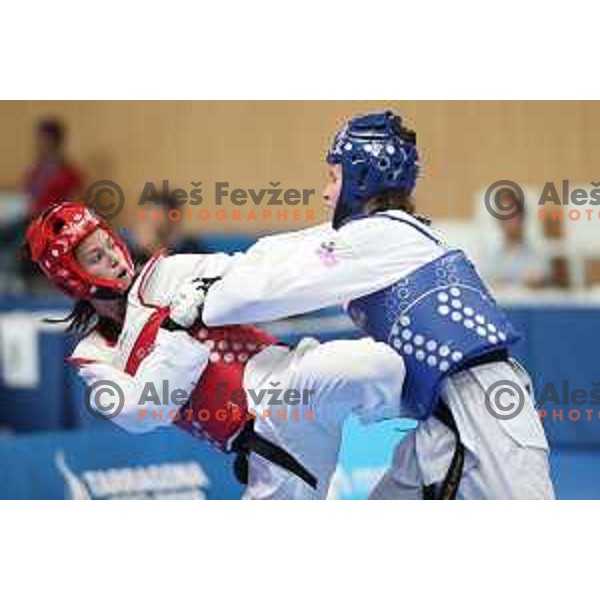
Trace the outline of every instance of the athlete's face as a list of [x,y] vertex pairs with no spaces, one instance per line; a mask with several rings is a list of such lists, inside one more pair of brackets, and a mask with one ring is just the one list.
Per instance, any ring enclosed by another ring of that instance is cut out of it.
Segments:
[[322,191],[322,195],[325,206],[331,211],[334,210],[341,194],[342,182],[342,170],[341,165],[337,164],[331,165],[327,164],[326,181]]
[[76,249],[76,258],[85,270],[94,277],[104,278],[117,281],[127,287],[132,283],[133,274],[123,253],[108,233],[102,229],[97,229],[80,243]]

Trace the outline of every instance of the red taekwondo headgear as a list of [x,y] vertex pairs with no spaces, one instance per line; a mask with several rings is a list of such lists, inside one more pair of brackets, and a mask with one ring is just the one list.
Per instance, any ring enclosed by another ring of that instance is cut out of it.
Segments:
[[26,238],[30,251],[32,260],[38,264],[44,273],[61,291],[74,298],[109,298],[121,295],[127,291],[126,286],[121,281],[91,276],[80,264],[75,255],[76,248],[84,239],[100,228],[107,232],[125,257],[129,268],[132,274],[134,269],[131,257],[124,243],[112,230],[107,222],[94,215],[83,203],[65,202],[54,207],[38,216],[28,227]]

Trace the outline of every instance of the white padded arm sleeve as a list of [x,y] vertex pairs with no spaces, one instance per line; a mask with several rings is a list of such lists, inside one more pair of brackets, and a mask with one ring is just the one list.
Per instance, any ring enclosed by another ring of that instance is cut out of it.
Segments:
[[[173,391],[177,389],[185,392],[187,397],[195,387],[208,362],[209,351],[207,347],[181,330],[172,332],[161,329],[157,336],[154,348],[150,354],[143,359],[135,375],[131,376],[105,362],[89,362],[79,366],[78,371],[80,375],[88,385],[104,380],[117,385],[123,393],[123,408],[112,420],[116,424],[130,433],[142,433],[166,426],[172,422],[167,418],[169,410],[181,408],[181,398],[177,403],[173,403]],[[152,389],[152,396],[160,398],[160,406],[152,402],[142,402],[142,397],[148,398],[148,389]],[[162,417],[158,418],[152,411],[162,409]],[[165,395],[164,381],[168,382],[168,394]],[[94,407],[94,397],[87,405]]]

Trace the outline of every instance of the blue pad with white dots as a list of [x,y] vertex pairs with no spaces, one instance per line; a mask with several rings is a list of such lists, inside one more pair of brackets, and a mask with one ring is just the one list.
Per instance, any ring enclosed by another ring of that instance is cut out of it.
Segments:
[[520,336],[492,297],[472,264],[461,250],[453,250],[416,270],[387,288],[352,301],[347,309],[355,324],[376,340],[386,342],[404,358],[407,373],[403,393],[403,416],[424,420],[434,412],[443,378],[460,370],[468,362],[491,351],[506,349],[518,340]]

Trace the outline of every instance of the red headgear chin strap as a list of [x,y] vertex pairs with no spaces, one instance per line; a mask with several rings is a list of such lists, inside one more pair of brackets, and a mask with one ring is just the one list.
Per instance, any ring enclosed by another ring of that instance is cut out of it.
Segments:
[[103,229],[112,239],[117,247],[121,250],[127,261],[127,267],[133,275],[134,269],[132,259],[124,243],[112,230],[106,222],[96,216],[83,204],[72,202],[66,202],[56,206],[39,216],[29,225],[26,236],[32,258],[40,267],[44,273],[61,291],[74,298],[112,297],[126,293],[126,285],[120,281],[92,276],[82,268],[75,255],[75,249],[83,240],[99,228]]

